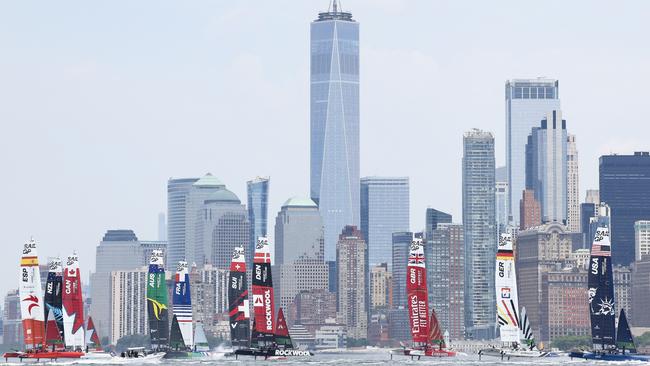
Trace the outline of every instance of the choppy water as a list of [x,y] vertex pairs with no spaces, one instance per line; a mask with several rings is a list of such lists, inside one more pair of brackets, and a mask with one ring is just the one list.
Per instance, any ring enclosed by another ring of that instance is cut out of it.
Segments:
[[[239,358],[218,356],[210,360],[152,360],[143,362],[139,360],[84,360],[48,362],[42,362],[38,364],[67,365],[132,365],[136,366],[153,365],[165,366],[170,365],[229,365],[236,366],[259,365],[276,365],[280,364],[295,365],[330,365],[355,366],[394,365],[436,365],[489,366],[505,364],[515,366],[530,366],[531,364],[543,366],[564,365],[587,366],[611,364],[611,362],[594,362],[582,360],[571,360],[566,357],[560,357],[537,359],[524,359],[505,361],[484,356],[482,360],[478,360],[478,355],[463,355],[453,358],[444,359],[430,358],[423,358],[419,361],[402,356],[394,356],[392,361],[387,350],[375,350],[371,351],[352,352],[328,354],[324,353],[319,353],[310,358],[298,358],[283,360],[254,360],[248,356]],[[616,362],[615,364],[648,364],[641,362]],[[18,362],[10,362],[9,365],[22,365]]]

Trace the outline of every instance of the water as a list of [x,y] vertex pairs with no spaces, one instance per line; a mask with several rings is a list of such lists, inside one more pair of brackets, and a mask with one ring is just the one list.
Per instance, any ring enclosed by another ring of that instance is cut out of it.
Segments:
[[[356,352],[330,353],[320,353],[310,358],[296,358],[284,360],[254,360],[249,357],[241,357],[237,359],[220,355],[210,360],[154,360],[144,361],[132,359],[106,360],[71,360],[52,362],[42,362],[38,364],[75,365],[131,365],[138,366],[159,365],[163,366],[172,365],[194,366],[207,365],[229,365],[233,366],[262,365],[327,365],[337,366],[414,365],[445,365],[478,366],[508,365],[517,366],[531,366],[531,364],[543,366],[563,365],[590,366],[612,364],[649,364],[642,362],[596,362],[581,360],[571,360],[567,357],[560,357],[533,359],[522,359],[507,361],[485,356],[479,361],[477,355],[461,355],[454,358],[423,358],[419,361],[402,356],[394,356],[391,361],[389,351],[379,349]],[[9,365],[22,365],[17,362],[10,362]]]

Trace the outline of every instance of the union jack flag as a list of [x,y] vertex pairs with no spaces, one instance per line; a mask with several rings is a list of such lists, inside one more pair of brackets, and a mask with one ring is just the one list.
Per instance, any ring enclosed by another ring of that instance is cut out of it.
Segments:
[[414,254],[411,254],[408,259],[408,263],[411,264],[424,264],[425,259],[423,253],[418,253]]

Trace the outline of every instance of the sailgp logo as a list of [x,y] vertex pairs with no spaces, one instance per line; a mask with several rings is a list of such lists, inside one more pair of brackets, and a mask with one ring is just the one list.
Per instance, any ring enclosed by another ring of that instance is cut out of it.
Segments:
[[29,242],[31,243],[25,243],[24,245],[23,254],[30,254],[35,247],[35,243],[33,242]]

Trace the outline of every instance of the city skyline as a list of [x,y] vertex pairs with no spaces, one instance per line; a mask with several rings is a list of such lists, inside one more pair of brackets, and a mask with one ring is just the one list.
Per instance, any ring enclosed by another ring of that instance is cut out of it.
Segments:
[[[157,213],[165,211],[167,178],[199,177],[210,171],[243,199],[247,180],[257,175],[270,175],[274,181],[268,208],[273,214],[288,197],[308,194],[309,177],[308,146],[309,24],[318,12],[326,11],[327,1],[285,5],[287,21],[281,25],[265,16],[277,10],[277,4],[198,4],[192,8],[154,7],[153,3],[129,4],[133,14],[87,3],[78,9],[85,17],[66,14],[66,9],[44,4],[34,14],[29,4],[3,4],[0,16],[0,45],[9,52],[0,63],[0,77],[7,81],[0,86],[0,122],[9,128],[1,147],[0,161],[6,169],[0,188],[7,196],[0,218],[7,224],[3,245],[17,248],[33,235],[42,248],[42,256],[65,255],[77,249],[84,273],[93,269],[95,247],[107,229],[132,229],[143,239],[157,239]],[[370,6],[356,0],[342,3],[361,24],[361,175],[409,176],[411,184],[411,232],[424,229],[424,209],[430,205],[461,218],[460,169],[463,131],[476,126],[495,134],[497,166],[505,165],[503,87],[505,80],[543,76],[560,80],[563,109],[580,152],[580,191],[598,187],[597,160],[602,153],[647,150],[634,129],[644,129],[643,93],[626,93],[624,101],[591,89],[589,82],[608,85],[611,91],[648,84],[650,74],[642,67],[650,58],[649,51],[625,46],[647,32],[648,25],[641,22],[642,6],[621,10],[627,23],[606,25],[586,16],[580,18],[583,31],[533,47],[514,42],[528,36],[539,41],[542,33],[519,26],[525,21],[512,15],[529,15],[532,8],[540,19],[551,16],[561,30],[576,29],[564,23],[582,14],[605,17],[610,8],[594,6],[586,10],[579,3],[563,5],[565,13],[519,4],[499,10],[475,3],[476,12],[498,24],[476,37],[477,24],[464,29],[449,22],[462,16],[471,24],[478,15],[468,11],[467,3],[436,5],[421,3],[379,2]],[[450,179],[442,183],[432,170],[419,169],[430,152],[446,158],[437,160]],[[0,260],[0,273],[10,279],[18,259],[18,250]],[[289,45],[277,54],[259,44],[283,37]],[[433,16],[441,21],[417,35],[414,26]],[[496,35],[513,27],[520,31],[508,42],[496,40]],[[251,97],[262,102],[257,111],[246,110]],[[389,19],[400,24],[388,33],[381,25]],[[123,29],[111,28],[113,15],[127,24]],[[262,153],[228,154],[233,151],[253,150],[250,146],[259,146]],[[538,57],[550,51],[566,56],[551,60]],[[395,141],[413,141],[408,149],[395,148]],[[460,87],[477,78],[484,88]],[[162,31],[171,25],[179,27],[180,35]],[[240,36],[233,41],[222,36],[235,30]],[[467,51],[477,55],[458,62]],[[617,52],[601,55],[602,46]],[[453,99],[463,94],[463,108]],[[232,78],[216,70],[223,65]],[[257,26],[272,30],[261,36]],[[0,288],[4,292],[15,286],[7,283]],[[385,78],[385,72],[392,69],[394,78]],[[421,37],[437,41],[427,46]],[[574,43],[582,44],[575,52],[570,49]],[[609,129],[612,119],[620,129]],[[410,15],[408,21],[394,15]],[[394,93],[405,87],[410,93]],[[31,14],[34,23],[24,21]]]

